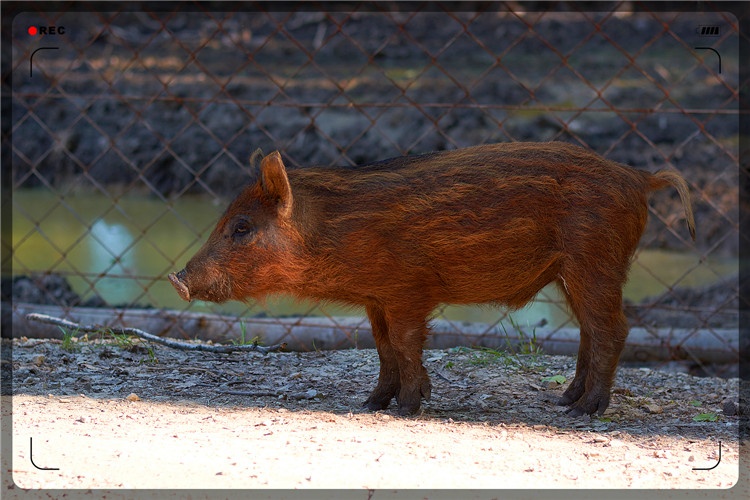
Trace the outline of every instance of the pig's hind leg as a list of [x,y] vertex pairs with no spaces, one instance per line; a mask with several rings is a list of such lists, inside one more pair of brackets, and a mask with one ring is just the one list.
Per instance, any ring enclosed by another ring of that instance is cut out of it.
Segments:
[[575,377],[557,404],[570,406],[568,413],[573,416],[596,413],[601,416],[609,405],[611,388],[613,383],[618,361],[628,333],[627,323],[622,310],[622,285],[624,279],[612,276],[600,276],[590,282],[580,279],[590,275],[584,272],[576,276],[560,276],[558,282],[579,322],[581,335]]

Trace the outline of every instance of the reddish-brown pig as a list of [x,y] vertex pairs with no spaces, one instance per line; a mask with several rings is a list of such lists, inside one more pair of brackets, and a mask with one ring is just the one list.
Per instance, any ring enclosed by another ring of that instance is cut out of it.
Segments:
[[228,207],[208,239],[183,270],[168,277],[182,299],[219,302],[257,298],[277,294],[364,306],[370,321],[380,360],[379,382],[364,404],[370,410],[385,409],[395,396],[400,415],[413,414],[430,395],[431,383],[421,360],[430,315],[438,304],[497,304],[520,309],[551,281],[558,285],[580,325],[580,340],[575,377],[558,403],[570,406],[571,415],[602,414],[607,407],[616,368],[628,331],[622,308],[622,291],[632,257],[647,222],[647,199],[649,192],[672,185],[680,195],[691,237],[696,238],[687,184],[679,174],[669,171],[650,173],[612,162],[575,145],[555,143],[504,143],[390,159],[355,168],[327,167],[286,170],[278,151],[261,159],[258,175]]

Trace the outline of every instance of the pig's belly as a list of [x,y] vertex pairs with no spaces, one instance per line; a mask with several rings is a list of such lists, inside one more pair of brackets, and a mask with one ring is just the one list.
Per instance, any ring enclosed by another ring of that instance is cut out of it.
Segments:
[[495,302],[505,304],[511,307],[520,307],[533,298],[536,293],[558,275],[563,253],[556,231],[536,226],[520,232],[496,230],[487,235],[473,234],[455,238],[452,244],[434,246],[430,253],[430,266],[437,280],[433,290],[437,295],[433,298],[441,302],[460,304]]
[[529,256],[521,261],[514,257],[506,260],[500,259],[494,261],[489,259],[485,262],[467,262],[463,265],[443,266],[435,272],[440,285],[436,289],[435,300],[439,302],[458,304],[476,304],[492,302],[516,308],[521,307],[529,301],[546,285],[555,279],[559,273],[560,254]]

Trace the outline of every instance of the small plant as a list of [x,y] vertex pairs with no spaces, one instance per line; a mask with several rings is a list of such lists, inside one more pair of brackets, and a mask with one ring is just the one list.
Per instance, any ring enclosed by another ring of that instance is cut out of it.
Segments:
[[514,337],[519,339],[518,343],[513,343],[504,323],[500,323],[505,338],[505,342],[507,349],[502,351],[497,349],[482,347],[473,350],[480,352],[470,360],[471,364],[483,366],[496,361],[502,361],[506,365],[518,365],[524,368],[529,368],[528,359],[530,356],[532,363],[535,357],[543,353],[541,346],[538,344],[536,336],[536,326],[529,337],[514,319],[509,315],[509,321],[516,333]]
[[485,347],[479,347],[474,349],[475,355],[471,358],[470,363],[479,366],[485,366],[498,361],[501,360],[505,362],[505,364],[510,364],[511,360],[511,355],[503,351],[500,351],[496,349]]
[[259,336],[254,336],[251,340],[247,341],[247,328],[246,324],[242,321],[240,321],[240,337],[239,341],[235,340],[231,340],[234,345],[246,345],[250,344],[255,345],[260,345],[261,340]]
[[509,321],[516,333],[516,336],[520,341],[514,345],[504,323],[500,322],[500,326],[503,330],[509,358],[505,361],[508,363],[512,361],[524,368],[529,368],[529,358],[533,362],[535,357],[543,353],[541,346],[538,343],[536,337],[536,327],[533,328],[530,336],[525,333],[511,315],[508,315]]
[[147,349],[148,355],[148,362],[153,364],[158,363],[158,359],[156,357],[154,349],[152,347],[148,347]]
[[246,326],[244,322],[245,321],[240,321],[240,344],[243,345],[245,344],[246,332]]
[[62,331],[63,335],[62,344],[63,349],[69,352],[73,352],[79,349],[79,347],[76,342],[77,340],[77,334],[79,333],[77,329],[75,331],[71,331],[63,327],[59,326],[58,328]]
[[700,422],[713,422],[717,421],[718,417],[717,413],[709,412],[707,413],[702,413],[697,415],[693,417],[693,421]]
[[142,342],[135,341],[134,336],[126,333],[116,332],[109,328],[100,328],[93,333],[98,336],[101,347],[105,347],[111,344],[120,349],[135,353],[148,354],[148,360],[142,362],[154,363],[158,362],[153,348]]
[[555,376],[550,376],[542,378],[542,382],[547,383],[552,382],[556,383],[560,385],[564,384],[566,380],[566,377],[562,375],[553,375]]
[[315,339],[312,340],[312,345],[313,349],[316,353],[320,354],[321,350],[315,343]]
[[702,406],[702,404],[700,401],[696,400],[693,400],[689,403],[691,406],[698,407]]
[[125,334],[119,334],[115,333],[110,330],[106,330],[105,333],[110,335],[114,340],[116,346],[122,349],[127,350],[133,350],[135,345],[131,337]]
[[[516,331],[521,342],[520,345],[520,354],[525,355],[537,355],[542,354],[542,347],[537,343],[536,334],[536,327],[533,328],[530,337],[525,333],[511,315],[509,315],[509,321],[511,325]],[[507,333],[503,325],[503,329],[506,334],[506,341],[507,339]]]

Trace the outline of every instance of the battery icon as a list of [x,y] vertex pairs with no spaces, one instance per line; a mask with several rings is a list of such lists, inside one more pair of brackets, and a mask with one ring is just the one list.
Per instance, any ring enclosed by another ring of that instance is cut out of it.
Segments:
[[701,36],[720,36],[720,26],[699,26],[697,29],[697,33]]

